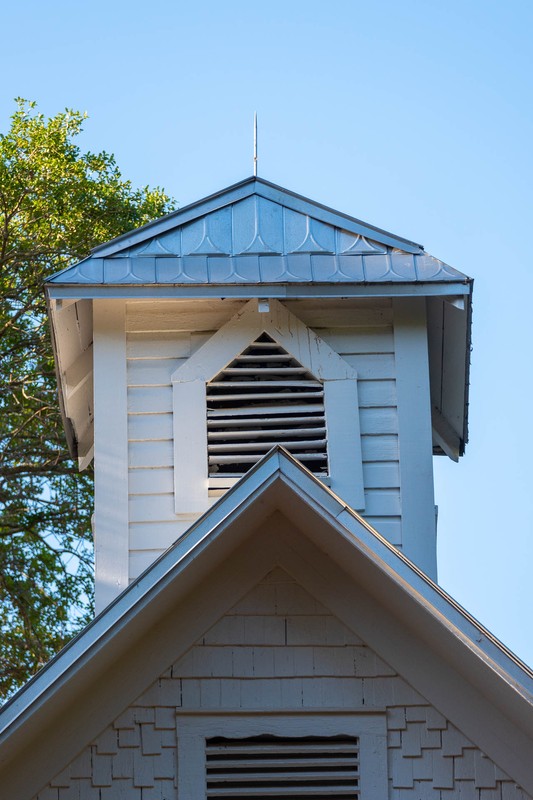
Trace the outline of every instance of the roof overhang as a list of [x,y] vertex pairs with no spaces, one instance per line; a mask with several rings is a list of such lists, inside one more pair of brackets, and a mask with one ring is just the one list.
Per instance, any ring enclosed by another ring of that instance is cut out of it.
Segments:
[[[22,796],[21,788],[33,780],[35,791],[142,692],[229,607],[275,565],[279,565],[315,592],[344,623],[361,633],[367,643],[433,705],[528,792],[533,792],[530,756],[533,746],[533,673],[424,574],[290,456],[279,448],[271,452],[123,593],[6,705],[0,715],[0,782],[9,796]],[[370,614],[362,631],[361,602]],[[276,514],[277,524],[264,526]],[[31,758],[32,777],[25,767]]]
[[84,467],[92,458],[92,353],[91,302],[102,299],[143,300],[198,300],[268,298],[281,300],[314,299],[426,298],[430,321],[429,336],[434,439],[434,451],[456,459],[463,453],[467,435],[468,379],[472,280],[425,252],[420,245],[258,178],[250,178],[93,249],[90,257],[50,277],[46,282],[60,390],[60,400],[71,451]]

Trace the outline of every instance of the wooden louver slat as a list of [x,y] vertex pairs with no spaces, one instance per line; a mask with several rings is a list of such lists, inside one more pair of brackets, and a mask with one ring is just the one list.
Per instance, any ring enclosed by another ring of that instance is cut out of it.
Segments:
[[306,466],[317,474],[324,475],[328,472],[326,426],[324,406],[324,388],[322,383],[267,334],[263,333],[206,385],[209,476],[238,476],[243,474],[270,449],[277,444],[283,445]]
[[207,739],[206,744],[206,795],[209,800],[222,797],[228,800],[244,800],[248,798],[313,798],[317,800],[359,800],[359,743],[357,737],[306,737],[302,738],[265,736],[245,739]]

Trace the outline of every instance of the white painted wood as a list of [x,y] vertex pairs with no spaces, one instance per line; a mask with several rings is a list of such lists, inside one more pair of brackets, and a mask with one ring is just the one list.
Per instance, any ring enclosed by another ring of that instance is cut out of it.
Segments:
[[173,492],[169,494],[143,495],[130,495],[129,502],[129,516],[130,522],[153,522],[151,521],[163,522],[171,518],[174,508],[174,499]]
[[159,332],[151,330],[146,332],[140,332],[128,331],[127,336],[127,352],[128,358],[184,358],[189,357],[191,350],[191,332]]
[[435,441],[442,449],[453,461],[458,462],[460,453],[460,438],[456,432],[439,410],[435,406],[432,410],[432,416],[433,436]]
[[399,455],[399,437],[395,435],[364,435],[361,437],[362,447],[362,455],[363,461],[370,461],[374,462],[383,461],[398,461]]
[[332,380],[324,382],[324,394],[325,412],[328,435],[329,472],[332,490],[353,508],[362,511],[365,507],[364,486],[362,464],[362,439],[360,431],[357,381],[342,381]]
[[172,440],[134,441],[129,443],[128,452],[128,461],[130,467],[140,467],[144,468],[153,467],[168,467],[173,465],[173,445]]
[[176,369],[182,364],[186,362],[185,358],[161,358],[157,359],[128,359],[128,385],[132,386],[169,385],[171,381],[171,376]]
[[128,302],[127,325],[127,330],[132,332],[153,331],[207,331],[216,330],[228,321],[244,304],[246,300],[215,299],[213,300],[159,300],[156,304],[152,301],[132,301]]
[[172,390],[170,386],[165,387],[133,387],[128,390],[128,410],[132,413],[172,413]]
[[[131,385],[128,390],[129,402],[129,448],[131,493],[157,496],[168,491],[169,470],[174,462],[172,420],[166,370],[175,353],[197,352],[196,341],[201,348],[214,334],[187,332],[147,330],[128,333],[128,378]],[[384,477],[397,474],[398,445],[394,435],[398,430],[395,396],[392,325],[388,324],[370,326],[361,323],[361,312],[365,311],[363,323],[372,309],[379,313],[391,306],[388,300],[376,306],[373,301],[359,301],[350,309],[354,324],[341,328],[320,328],[347,358],[356,363],[372,378],[382,376],[377,380],[359,380],[360,404],[360,425],[363,438],[361,445],[366,460],[375,459],[366,479],[366,488],[374,489],[398,487],[399,478]],[[218,498],[236,479],[208,479],[208,498]],[[316,302],[303,301],[294,307],[306,309],[311,319],[315,312],[322,314]],[[163,301],[165,317],[174,317],[178,306],[171,301]],[[188,301],[187,315],[198,306],[198,301]],[[377,515],[382,519],[391,512],[384,506]],[[153,328],[160,327],[162,316],[155,315]],[[143,302],[142,313],[148,316],[151,305]],[[389,463],[393,469],[387,473],[382,471]],[[149,328],[148,317],[144,318],[143,326]],[[155,515],[151,511],[148,519],[153,520]],[[138,385],[144,381],[153,385]]]
[[400,481],[399,464],[396,462],[363,462],[364,486],[368,489],[385,487],[386,488],[395,488],[400,486]]
[[361,433],[369,435],[386,434],[398,434],[397,411],[395,407],[368,407],[359,409]]
[[172,417],[172,413],[162,413],[158,414],[130,414],[128,419],[129,437],[129,441],[147,441],[171,439],[173,434]]
[[130,496],[137,494],[159,494],[172,493],[174,488],[173,473],[172,467],[168,468],[156,467],[158,468],[134,468],[129,470],[129,484]]
[[200,379],[176,383],[173,394],[174,446],[173,444],[175,487],[175,513],[204,512],[208,504],[206,404],[205,380]]
[[91,344],[64,372],[64,379],[66,386],[66,393],[68,397],[76,391],[90,378],[93,367],[93,349]]
[[365,517],[372,516],[400,516],[401,513],[400,490],[371,489],[365,490]]
[[118,300],[100,300],[94,302],[93,314],[94,336],[95,493],[95,601],[97,613],[110,603],[128,584],[128,471],[126,361],[125,302]]
[[445,334],[443,351],[442,402],[441,413],[453,428],[458,436],[463,436],[466,368],[464,361],[464,345],[467,335],[468,315],[466,310],[461,310],[445,301],[444,306],[443,322]]
[[361,380],[359,383],[359,402],[361,407],[379,407],[396,406],[396,385],[394,380],[385,380],[367,381]]
[[393,326],[389,325],[366,327],[362,325],[355,325],[344,328],[336,328],[334,322],[331,328],[314,327],[322,338],[337,352],[344,357],[347,354],[384,353],[394,354]]
[[145,548],[139,551],[130,549],[128,559],[129,581],[131,582],[137,579],[161,554],[164,550],[158,547],[151,549]]
[[398,410],[402,512],[402,536],[404,553],[410,558],[433,579],[437,579],[436,550],[435,508],[433,482],[431,417],[428,354],[425,301],[421,298],[407,298],[393,300],[396,365],[396,384],[398,400]]
[[332,713],[307,710],[281,714],[242,713],[238,714],[218,713],[195,715],[178,710],[176,723],[178,788],[179,797],[201,800],[206,797],[205,774],[205,741],[207,737],[245,738],[263,735],[290,737],[322,736],[331,737],[340,735],[358,737],[360,750],[360,790],[362,798],[387,798],[388,792],[387,745],[386,717],[384,713],[367,713],[345,709]]
[[365,515],[366,521],[377,531],[392,544],[401,548],[402,542],[402,521],[400,516],[396,517],[377,516]]
[[364,492],[361,459],[361,442],[358,411],[357,374],[348,364],[312,331],[277,301],[269,302],[269,312],[259,313],[256,301],[251,300],[181,367],[172,376],[174,399],[174,462],[176,474],[176,511],[199,511],[207,507],[208,491],[206,450],[202,445],[206,439],[206,410],[205,385],[264,331],[314,375],[324,382],[324,399],[328,432],[328,454],[331,485],[353,508],[364,508]]
[[336,299],[321,298],[314,300],[285,300],[286,307],[307,325],[315,329],[320,328],[339,328],[357,326],[370,327],[388,325],[392,324],[392,306],[390,298],[374,298],[370,301],[346,299],[341,303]]
[[136,551],[150,550],[152,551],[156,550],[161,552],[173,544],[179,537],[183,535],[194,522],[198,516],[195,515],[182,515],[177,519],[172,522],[155,522],[130,523],[129,538],[130,554]]
[[[145,330],[128,332],[128,378],[131,385],[128,390],[129,408],[129,453],[131,493],[157,496],[168,492],[168,480],[175,456],[171,440],[173,436],[167,367],[176,353],[198,352],[195,342],[202,348],[213,334],[172,331]],[[374,465],[362,479],[368,489],[397,488],[399,480],[394,460],[398,458],[396,397],[393,335],[391,324],[365,325],[372,308],[378,315],[391,307],[388,300],[377,305],[372,301],[358,301],[349,309],[353,324],[345,327],[319,329],[353,364],[357,364],[372,380],[358,380],[360,408],[361,448],[365,461]],[[211,498],[219,497],[236,479],[209,479],[205,509]],[[164,301],[161,313],[154,316],[153,328],[161,327],[161,320],[174,318],[179,305],[171,301]],[[324,315],[316,302],[301,301],[293,307],[303,309],[310,319],[316,314]],[[142,326],[148,329],[150,325],[148,317],[152,303],[134,304],[144,314]],[[373,515],[383,519],[391,512],[386,500],[382,509],[375,508]],[[157,501],[152,499],[146,506],[148,520],[154,520],[153,506]],[[186,315],[190,315],[198,305],[198,301],[187,301]],[[333,306],[329,304],[330,322],[334,322]],[[131,320],[140,319],[129,307]],[[136,502],[133,507],[138,511],[142,507]],[[382,471],[390,464],[392,472]],[[212,324],[212,318],[207,317],[207,324]],[[161,510],[156,517],[164,517]],[[361,493],[359,505],[363,502]],[[167,521],[172,522],[173,514]],[[394,531],[399,525],[393,524]]]
[[395,373],[394,354],[352,354],[344,353],[343,357],[356,371],[360,380],[394,379]]
[[78,358],[90,345],[91,339],[87,339],[87,334],[80,328],[80,314],[84,305],[92,306],[89,300],[73,303],[67,306],[56,304],[53,308],[54,329],[56,338],[61,344],[58,355],[60,370],[65,373],[75,362]]
[[321,340],[300,320],[288,311],[284,305],[277,301],[271,301],[270,312],[260,314],[257,310],[257,301],[251,300],[202,347],[173,377],[172,382],[194,380],[200,375],[210,380],[251,342],[263,332],[267,333],[319,379],[326,380],[354,379],[355,373],[340,356]]

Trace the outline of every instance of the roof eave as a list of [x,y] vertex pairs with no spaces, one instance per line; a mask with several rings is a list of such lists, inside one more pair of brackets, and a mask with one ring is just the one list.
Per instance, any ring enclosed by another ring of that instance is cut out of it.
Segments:
[[45,286],[49,299],[96,299],[100,297],[132,299],[173,298],[199,298],[231,297],[238,298],[263,297],[277,299],[290,299],[312,297],[360,297],[425,296],[470,296],[472,281],[468,277],[463,280],[435,281],[332,283],[299,282],[289,283],[228,283],[224,284],[208,283],[197,284],[145,283],[117,283],[113,284],[93,283],[75,283],[48,280]]

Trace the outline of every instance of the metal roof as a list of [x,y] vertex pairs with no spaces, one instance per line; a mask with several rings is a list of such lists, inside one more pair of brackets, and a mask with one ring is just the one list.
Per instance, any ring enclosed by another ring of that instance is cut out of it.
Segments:
[[202,286],[300,284],[468,284],[466,276],[425,252],[422,246],[353,218],[258,178],[250,178],[94,249],[88,258],[52,276],[47,283],[53,285],[115,286],[119,285]]

